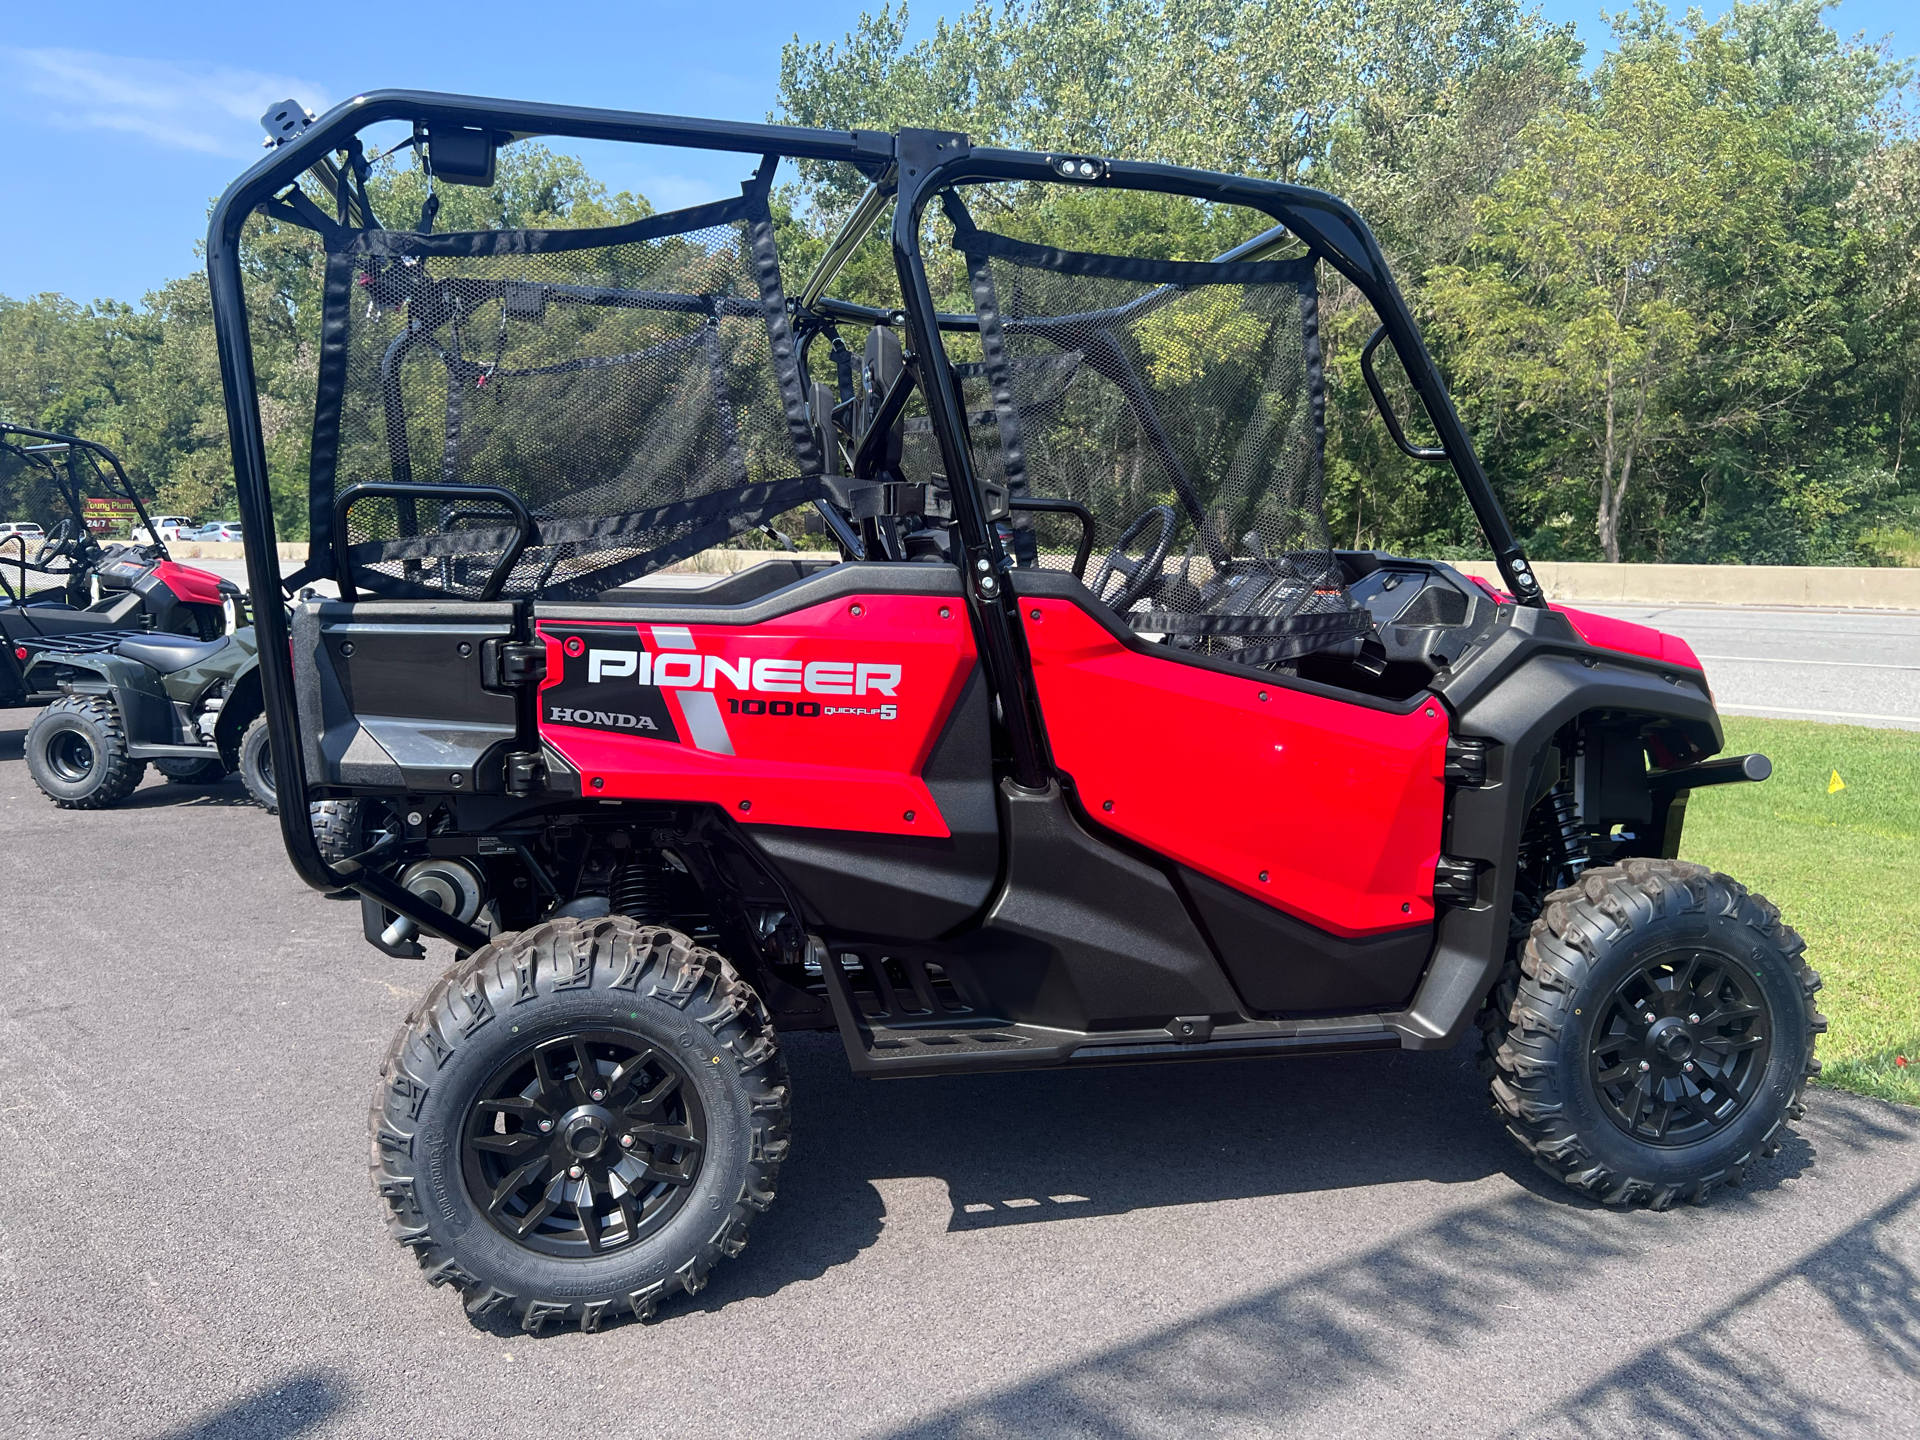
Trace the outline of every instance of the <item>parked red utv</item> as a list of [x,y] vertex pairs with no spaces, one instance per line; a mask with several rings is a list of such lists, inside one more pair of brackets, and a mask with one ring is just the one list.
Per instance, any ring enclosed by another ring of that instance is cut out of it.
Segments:
[[[32,545],[16,533],[0,545],[0,709],[39,706],[57,700],[60,692],[37,689],[27,674],[36,656],[97,649],[108,639],[159,630],[163,640],[213,640],[232,632],[239,618],[240,588],[209,572],[173,562],[117,456],[104,445],[75,436],[0,422],[0,456],[9,457],[37,481],[49,504],[65,512],[42,541]],[[123,502],[150,540],[101,543],[87,528],[89,497]]]
[[[955,133],[821,132],[383,91],[311,121],[283,108],[278,148],[227,193],[213,217],[209,262],[254,590],[280,583],[237,246],[253,210],[318,231],[328,256],[312,456],[312,556],[288,587],[331,576],[341,598],[261,607],[259,653],[288,853],[310,885],[358,890],[367,940],[397,956],[438,935],[459,953],[395,1038],[372,1101],[372,1170],[395,1236],[475,1312],[594,1327],[699,1286],[768,1205],[790,1142],[782,1031],[835,1030],[856,1073],[872,1076],[1454,1046],[1478,1020],[1495,1103],[1517,1140],[1548,1172],[1608,1204],[1697,1201],[1776,1147],[1815,1062],[1817,977],[1771,904],[1678,854],[1689,791],[1766,776],[1763,756],[1716,759],[1723,735],[1699,662],[1679,640],[1547,607],[1370,232],[1339,200],[1291,185],[1090,157],[982,150]],[[497,147],[527,133],[701,147],[760,157],[737,198],[605,229],[442,233],[378,228],[359,132],[398,121],[441,183],[488,183]],[[1379,316],[1365,371],[1395,439],[1455,473],[1506,578],[1500,594],[1433,562],[1332,550],[1323,513],[1320,286],[1329,275]],[[784,159],[854,168],[872,187],[811,277],[788,291],[768,198]],[[661,567],[810,507],[834,551],[785,554],[695,590],[649,580]],[[1190,233],[1243,240],[1209,262],[1099,252],[1111,191],[1146,192]],[[890,206],[899,306],[873,309],[825,294],[849,254]],[[358,849],[328,865],[302,817],[314,799],[359,800]],[[1381,346],[1395,352],[1438,442],[1415,449],[1373,370]]]

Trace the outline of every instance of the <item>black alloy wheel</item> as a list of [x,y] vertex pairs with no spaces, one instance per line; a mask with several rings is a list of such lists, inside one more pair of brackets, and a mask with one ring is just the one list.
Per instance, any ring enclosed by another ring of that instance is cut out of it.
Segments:
[[1637,1140],[1660,1146],[1688,1146],[1724,1128],[1738,1117],[1761,1087],[1771,1049],[1772,1019],[1763,990],[1744,966],[1728,955],[1691,949],[1664,955],[1629,974],[1617,984],[1594,1024],[1589,1051],[1595,1084],[1604,1109],[1616,1125]]
[[527,1045],[501,1065],[470,1107],[460,1154],[469,1191],[493,1226],[523,1247],[557,1257],[590,1257],[632,1245],[663,1228],[683,1206],[699,1173],[706,1144],[706,1118],[697,1093],[676,1059],[630,1034],[599,1031],[559,1036]]
[[1513,953],[1477,1021],[1483,1037],[1482,1067],[1509,1132],[1541,1169],[1602,1203],[1664,1209],[1679,1201],[1703,1202],[1719,1187],[1740,1183],[1753,1165],[1779,1152],[1786,1125],[1803,1114],[1802,1092],[1821,1067],[1814,1047],[1828,1026],[1814,1004],[1821,978],[1805,961],[1805,943],[1767,900],[1705,866],[1676,859],[1638,857],[1588,871],[1552,894]]
[[72,785],[83,785],[92,775],[98,759],[88,737],[79,731],[67,730],[52,735],[45,749],[46,765],[58,778]]
[[458,1287],[470,1316],[510,1315],[529,1331],[572,1322],[591,1332],[618,1315],[644,1320],[675,1295],[699,1293],[713,1266],[742,1252],[752,1218],[769,1207],[789,1145],[789,1079],[767,1007],[723,957],[681,932],[617,916],[555,918],[493,940],[447,972],[412,1011],[388,1055],[371,1109],[372,1171],[394,1239],[414,1250],[430,1284]]

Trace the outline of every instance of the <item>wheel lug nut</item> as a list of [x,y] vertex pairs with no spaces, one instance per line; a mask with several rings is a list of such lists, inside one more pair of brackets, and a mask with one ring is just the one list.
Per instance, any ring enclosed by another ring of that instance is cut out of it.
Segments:
[[553,1128],[553,1121],[549,1119],[543,1119],[538,1122],[538,1127],[541,1132],[550,1132]]
[[596,1089],[591,1092],[591,1098],[596,1102],[603,1099],[605,1092],[601,1089]]
[[1693,1062],[1689,1061],[1683,1063],[1682,1069],[1687,1072],[1692,1072],[1694,1068]]
[[1644,1061],[1639,1062],[1639,1070],[1642,1072],[1646,1072],[1650,1070],[1650,1062]]
[[1648,1011],[1643,1017],[1646,1023],[1654,1023],[1656,1018],[1654,1014]]
[[630,1134],[624,1134],[619,1137],[619,1144],[624,1148],[630,1148],[634,1143],[634,1137]]
[[582,1166],[575,1165],[569,1168],[568,1174],[571,1179],[577,1180],[582,1178],[583,1172]]
[[1700,1021],[1700,1016],[1696,1013],[1691,1013],[1688,1017],[1689,1024],[1698,1024]]

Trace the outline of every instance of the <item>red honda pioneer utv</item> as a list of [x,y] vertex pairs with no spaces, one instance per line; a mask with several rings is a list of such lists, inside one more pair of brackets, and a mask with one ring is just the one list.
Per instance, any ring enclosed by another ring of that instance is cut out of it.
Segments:
[[[1775,1148],[1814,1070],[1816,977],[1772,905],[1677,853],[1690,790],[1766,777],[1764,756],[1730,758],[1699,661],[1676,638],[1546,605],[1374,240],[1351,209],[1313,189],[1150,164],[975,148],[962,134],[827,132],[382,91],[311,120],[291,104],[268,118],[281,143],[219,202],[209,260],[253,588],[280,583],[237,246],[253,211],[316,230],[327,255],[312,451],[309,578],[332,577],[340,596],[260,609],[260,657],[287,851],[308,884],[359,891],[366,939],[398,956],[439,935],[459,953],[397,1035],[372,1098],[372,1170],[395,1236],[476,1312],[595,1327],[700,1285],[770,1203],[789,1142],[783,1030],[836,1031],[857,1074],[877,1076],[1453,1046],[1478,1022],[1495,1102],[1519,1143],[1551,1174],[1609,1204],[1696,1201]],[[445,233],[381,227],[368,198],[365,129],[417,147],[436,184],[489,184],[498,147],[530,134],[700,147],[758,157],[739,197],[608,228]],[[1499,592],[1432,562],[1332,549],[1321,505],[1324,397],[1318,285],[1332,271],[1379,317],[1363,368],[1395,441],[1454,472],[1505,577]],[[808,279],[783,273],[768,196],[782,160],[853,168],[871,187]],[[659,568],[809,506],[834,550],[782,555],[696,590],[648,580]],[[1113,254],[1112,191],[1139,191],[1187,229],[1241,241],[1207,262]],[[829,299],[826,287],[889,208],[897,307]],[[301,816],[317,798],[360,801],[359,849],[328,865]],[[1413,445],[1374,362],[1394,352],[1438,442]]]

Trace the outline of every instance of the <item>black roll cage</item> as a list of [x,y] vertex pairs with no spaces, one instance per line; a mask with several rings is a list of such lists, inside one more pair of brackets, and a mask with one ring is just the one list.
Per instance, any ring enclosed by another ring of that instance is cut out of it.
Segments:
[[[103,475],[97,460],[103,458],[125,496],[133,504],[137,518],[150,537],[149,544],[163,560],[171,557],[118,456],[104,444],[61,432],[52,432],[0,421],[0,450],[18,456],[23,462],[51,476],[67,504],[72,520],[79,530],[78,541],[91,538],[86,526],[83,487],[77,462],[82,454],[90,456],[96,475]],[[27,562],[22,542],[19,560],[24,601],[24,572],[31,568],[46,573],[55,573]],[[56,466],[48,452],[63,449],[66,461],[65,467]],[[33,446],[12,443],[10,435],[41,442]]]
[[[1353,210],[1324,191],[1167,165],[972,147],[964,135],[926,130],[828,130],[699,119],[383,89],[352,97],[277,146],[230,186],[212,210],[208,240],[208,269],[250,590],[255,596],[283,592],[239,253],[244,222],[312,170],[339,178],[330,158],[371,124],[390,121],[491,132],[503,141],[549,135],[852,164],[875,183],[827,254],[842,263],[882,210],[890,191],[896,201],[890,239],[904,304],[900,313],[874,310],[825,298],[821,271],[806,284],[795,305],[821,317],[905,325],[912,349],[939,374],[922,388],[951,489],[958,548],[989,683],[1003,705],[1016,783],[1037,789],[1049,778],[1044,738],[1026,678],[1010,571],[974,469],[954,378],[940,333],[978,328],[974,317],[937,313],[919,247],[925,206],[956,184],[1001,181],[1115,185],[1249,207],[1267,214],[1355,285],[1372,302],[1482,527],[1508,588],[1521,604],[1544,609],[1544,598],[1372,233]],[[470,948],[485,938],[369,871],[338,873],[321,858],[309,825],[287,618],[282,605],[255,606],[264,704],[284,802],[278,807],[286,849],[303,881],[318,889],[362,889],[427,930]],[[1229,253],[1238,256],[1270,241],[1270,232]]]

